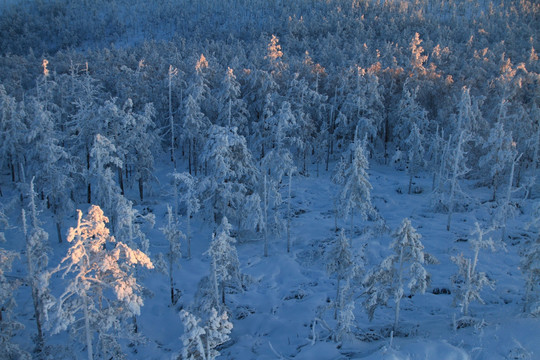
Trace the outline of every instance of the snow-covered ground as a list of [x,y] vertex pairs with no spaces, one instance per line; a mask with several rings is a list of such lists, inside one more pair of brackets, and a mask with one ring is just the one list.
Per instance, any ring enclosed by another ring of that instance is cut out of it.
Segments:
[[[374,319],[370,323],[362,306],[363,289],[357,284],[356,293],[354,337],[338,343],[332,341],[327,327],[335,327],[331,305],[335,295],[335,281],[328,276],[325,269],[325,254],[337,234],[334,227],[333,199],[337,188],[323,170],[318,178],[313,168],[309,177],[296,176],[293,181],[292,251],[287,254],[285,234],[271,239],[268,257],[263,257],[263,239],[238,239],[237,247],[242,273],[248,277],[246,291],[228,295],[227,303],[234,326],[230,341],[220,349],[223,358],[234,359],[483,359],[538,359],[540,355],[540,321],[523,315],[524,277],[519,267],[521,251],[534,234],[525,227],[530,220],[530,203],[526,203],[523,211],[510,224],[508,239],[501,243],[498,230],[490,233],[497,245],[496,253],[484,249],[479,255],[478,268],[496,282],[495,290],[483,289],[482,296],[487,304],[471,303],[470,314],[479,321],[477,325],[456,329],[455,322],[461,315],[459,308],[452,306],[453,294],[442,294],[440,289],[454,290],[450,278],[458,269],[449,257],[462,253],[466,256],[473,256],[468,240],[476,220],[486,228],[491,221],[489,191],[470,185],[468,189],[478,203],[467,212],[454,216],[452,232],[446,231],[446,215],[432,212],[430,204],[431,179],[428,175],[415,179],[415,186],[420,190],[418,194],[406,195],[408,180],[407,174],[382,165],[373,165],[370,171],[373,202],[390,230],[394,231],[404,217],[408,217],[421,235],[425,250],[437,257],[441,264],[425,266],[433,276],[428,292],[402,299],[400,327],[396,334],[390,334],[394,313],[393,302],[376,310]],[[204,253],[208,248],[213,228],[198,219],[193,226],[193,255],[191,260],[183,259],[174,274],[181,296],[175,308],[169,305],[168,277],[155,271],[143,273],[142,283],[150,291],[138,321],[140,331],[148,340],[129,348],[128,359],[175,359],[181,351],[182,324],[178,315],[181,308],[188,308],[193,304],[198,282],[210,271],[209,257]],[[380,232],[374,222],[356,220],[355,232],[351,237],[349,223],[338,218],[338,226],[346,228],[353,248],[357,250],[366,242],[366,270],[376,265],[390,252],[391,232]],[[166,251],[167,241],[159,230],[166,222],[166,206],[170,198],[166,177],[154,189],[152,197],[137,207],[150,209],[156,216],[156,224],[153,229],[145,228],[151,243],[151,255]],[[28,330],[14,340],[30,350],[32,339],[28,337],[34,327],[32,302],[28,287],[24,286],[17,291],[18,311]],[[46,338],[52,358],[85,358],[84,348],[78,344],[64,348],[69,343],[67,332]],[[8,242],[12,250],[21,250],[24,243],[17,224],[12,222],[13,228],[6,232],[7,237],[21,239]],[[56,264],[68,249],[68,243],[59,244],[50,235],[53,252],[50,264]],[[18,262],[14,272],[15,276],[24,277],[24,264]],[[46,230],[54,235],[53,222],[42,217]],[[74,217],[66,226],[76,226]],[[164,176],[168,170],[164,167],[161,172]]]

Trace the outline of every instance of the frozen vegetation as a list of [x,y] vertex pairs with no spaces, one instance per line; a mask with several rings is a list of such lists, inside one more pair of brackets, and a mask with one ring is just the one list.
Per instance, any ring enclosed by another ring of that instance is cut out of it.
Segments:
[[535,1],[277,0],[128,1],[78,0],[0,1],[0,359],[197,359],[540,359],[540,61],[536,51],[540,29],[540,6]]

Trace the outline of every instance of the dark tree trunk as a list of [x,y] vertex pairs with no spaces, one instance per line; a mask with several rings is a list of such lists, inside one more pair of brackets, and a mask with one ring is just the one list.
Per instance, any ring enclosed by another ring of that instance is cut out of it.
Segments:
[[139,193],[141,202],[143,201],[144,193],[143,188],[144,190],[144,183],[142,177],[140,177],[138,182],[139,188]]
[[121,195],[124,195],[124,188],[123,173],[121,168],[118,168],[118,178],[119,184],[121,191]]
[[60,221],[58,221],[56,222],[56,226],[57,232],[58,242],[61,243],[63,242],[61,230],[61,225]]

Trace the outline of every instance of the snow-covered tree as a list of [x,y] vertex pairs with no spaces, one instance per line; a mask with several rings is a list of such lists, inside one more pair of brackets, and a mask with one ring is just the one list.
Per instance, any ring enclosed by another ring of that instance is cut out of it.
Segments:
[[4,86],[0,83],[0,168],[7,166],[11,174],[12,183],[16,181],[16,174],[21,168],[24,161],[26,138],[27,126],[24,121],[24,109],[21,103],[17,102],[15,98],[7,94]]
[[121,321],[139,314],[143,301],[140,295],[141,288],[133,274],[135,265],[154,268],[148,256],[139,250],[134,250],[122,242],[117,242],[110,234],[106,224],[109,220],[98,206],[92,205],[86,217],[82,218],[82,212],[78,210],[78,220],[77,227],[69,229],[67,241],[73,243],[66,256],[62,259],[61,264],[41,279],[48,282],[52,273],[61,272],[63,278],[67,278],[68,284],[65,290],[54,303],[54,321],[53,332],[56,333],[69,328],[75,333],[82,331],[83,342],[86,346],[89,360],[94,359],[94,336],[97,332],[102,346],[101,351],[111,346],[111,342],[116,343],[115,336],[110,335],[111,329],[121,332]]
[[195,67],[196,71],[193,78],[190,83],[187,90],[187,95],[182,105],[183,107],[182,136],[188,147],[188,166],[190,174],[197,173],[197,168],[198,148],[201,147],[204,140],[204,136],[210,124],[209,120],[203,112],[201,108],[203,102],[207,97],[209,91],[206,76],[206,70],[208,67],[208,62],[202,54]]
[[369,181],[369,176],[367,172],[369,165],[365,149],[365,141],[361,141],[357,138],[352,147],[352,163],[348,165],[343,175],[343,187],[339,195],[339,203],[343,216],[350,216],[351,226],[351,237],[354,232],[354,219],[355,211],[358,210],[362,219],[367,220],[370,216],[374,216],[376,212],[371,203],[371,191],[372,187]]
[[[393,235],[394,239],[391,245],[392,250],[396,253],[387,257],[376,267],[370,271],[365,277],[363,281],[368,296],[364,303],[370,319],[372,319],[376,308],[387,303],[389,297],[393,297],[395,304],[395,319],[393,327],[395,332],[398,326],[400,310],[400,302],[404,295],[405,287],[405,281],[408,279],[407,287],[411,294],[419,292],[423,294],[429,285],[430,281],[430,274],[425,270],[424,265],[438,263],[437,259],[424,251],[424,247],[420,240],[421,236],[412,226],[410,220],[405,218],[399,227]],[[410,265],[406,269],[406,264]]]
[[479,159],[479,165],[488,171],[491,177],[491,185],[493,190],[492,201],[496,201],[496,196],[497,190],[501,184],[508,166],[514,158],[515,148],[512,146],[513,142],[511,134],[505,131],[503,123],[499,120],[490,131],[487,141],[484,143],[483,148],[487,149],[487,153]]
[[466,164],[467,159],[465,149],[465,145],[470,138],[470,134],[465,130],[461,130],[457,135],[450,138],[449,141],[449,151],[446,152],[446,159],[444,159],[442,165],[447,167],[446,177],[443,181],[445,188],[438,189],[437,193],[441,196],[439,199],[440,204],[437,205],[446,209],[448,213],[447,222],[447,230],[450,231],[452,216],[458,204],[457,198],[467,198],[463,191],[462,191],[458,180],[470,171]]
[[[14,359],[31,360],[31,355],[22,350],[18,345],[11,342],[11,338],[18,331],[25,327],[19,322],[15,320],[14,309],[17,305],[15,301],[15,290],[20,286],[20,282],[8,278],[7,275],[12,269],[13,261],[19,256],[14,252],[0,248],[0,353],[3,359]],[[7,224],[1,208],[0,211],[0,224],[5,225]],[[0,242],[5,242],[6,240],[3,232],[0,232]]]
[[170,287],[171,305],[175,304],[177,299],[175,299],[175,286],[173,274],[174,270],[174,265],[180,260],[181,256],[180,240],[186,237],[179,228],[178,221],[170,205],[167,205],[167,225],[161,228],[161,230],[165,236],[169,244],[169,249],[166,255],[168,262],[168,267]]
[[116,197],[121,193],[120,189],[114,179],[114,169],[120,169],[120,173],[123,167],[123,163],[115,145],[106,137],[97,133],[90,154],[92,160],[90,169],[92,173],[92,178],[94,178],[97,186],[93,200],[109,213],[113,213]]
[[213,235],[213,239],[207,252],[211,259],[211,279],[215,294],[214,295],[217,305],[225,305],[225,299],[226,287],[231,288],[236,290],[241,289],[241,280],[240,267],[237,252],[234,244],[236,241],[231,235],[232,226],[228,221],[226,217],[223,217],[221,224]]
[[427,111],[418,103],[417,99],[418,88],[411,90],[407,87],[405,87],[398,107],[398,117],[393,129],[394,141],[398,150],[407,152],[413,144],[407,141],[413,130],[413,123],[418,129],[419,133],[423,133],[426,131],[429,121],[427,117]]
[[454,305],[459,305],[464,316],[467,317],[469,314],[469,306],[472,301],[477,301],[483,305],[484,302],[480,294],[485,285],[494,290],[494,282],[488,278],[485,272],[479,272],[477,268],[480,249],[490,249],[495,252],[495,245],[492,238],[484,239],[484,237],[490,230],[486,231],[481,229],[479,224],[475,222],[475,230],[470,234],[477,237],[469,240],[473,251],[473,258],[466,258],[461,254],[450,259],[458,266],[458,273],[453,276],[452,280],[455,287],[454,294]]
[[512,154],[509,176],[508,174],[509,178],[506,191],[505,196],[500,203],[497,210],[495,217],[494,222],[497,226],[501,228],[501,238],[503,241],[506,239],[506,235],[507,225],[508,219],[514,216],[516,211],[516,207],[511,201],[512,193],[516,191],[516,189],[513,189],[515,170],[516,166],[519,162],[523,154],[519,154],[514,150]]
[[[270,136],[271,144],[260,163],[264,174],[263,193],[263,209],[265,221],[265,256],[267,256],[268,238],[268,229],[272,233],[279,235],[284,226],[281,214],[279,208],[282,203],[282,198],[280,190],[280,185],[284,176],[295,172],[296,168],[293,163],[293,157],[291,149],[299,141],[294,135],[296,127],[296,118],[292,112],[290,103],[285,100],[277,113],[268,119],[268,123],[272,131]],[[268,212],[271,207],[273,210],[273,216],[271,221],[268,220]],[[288,232],[288,247],[290,250],[290,235]],[[291,177],[289,177],[289,191],[291,185]]]
[[59,242],[62,242],[61,231],[61,222],[73,208],[73,203],[70,196],[74,185],[70,175],[73,171],[70,157],[62,145],[64,135],[57,127],[57,119],[59,110],[49,109],[54,107],[50,105],[48,101],[42,101],[38,98],[31,98],[28,111],[32,119],[27,136],[30,150],[27,154],[31,174],[35,177],[35,185],[37,190],[47,201],[48,208],[51,208],[55,216]]
[[235,74],[231,68],[227,68],[226,73],[222,81],[220,90],[217,98],[219,109],[217,121],[217,124],[221,126],[236,127],[239,129],[239,133],[247,136],[248,134],[247,124],[248,112],[245,102],[241,97],[240,85],[236,78]]
[[344,305],[342,283],[344,281],[350,281],[356,274],[358,268],[357,268],[353,254],[348,240],[342,228],[338,239],[327,255],[327,260],[326,269],[328,274],[336,277],[337,280],[336,291],[334,318],[337,319],[338,311],[342,311]]
[[409,177],[408,194],[411,193],[413,178],[415,176],[424,168],[425,164],[424,154],[425,152],[423,145],[423,135],[417,125],[414,122],[411,127],[411,131],[409,137],[405,141],[408,149],[407,158],[407,170]]
[[187,172],[179,173],[175,172],[172,174],[174,185],[175,201],[174,210],[175,208],[175,217],[178,212],[177,210],[178,202],[178,192],[180,192],[179,200],[185,204],[186,212],[186,221],[187,225],[186,228],[187,250],[187,259],[191,258],[191,217],[198,212],[200,208],[197,179]]
[[[540,316],[540,237],[540,233],[536,234],[536,239],[533,239],[523,252],[521,264],[522,271],[526,277],[526,283],[525,300],[523,308],[523,312],[529,312],[535,316]],[[537,202],[535,211],[531,225],[540,228],[540,202]]]
[[51,299],[49,291],[46,287],[41,286],[40,282],[42,273],[45,272],[48,264],[48,258],[50,250],[48,246],[48,240],[49,236],[47,232],[41,228],[37,215],[37,209],[35,201],[36,195],[34,191],[33,178],[30,184],[29,203],[30,216],[31,220],[30,229],[28,229],[26,222],[26,213],[23,208],[22,215],[23,230],[26,240],[26,251],[28,274],[28,281],[31,291],[34,309],[34,317],[36,322],[37,334],[36,346],[38,351],[42,351],[44,344],[44,338],[43,331],[46,319],[45,312],[45,308]]
[[257,190],[259,183],[260,173],[246,144],[245,138],[237,133],[237,128],[226,128],[214,125],[210,128],[205,145],[205,150],[201,155],[201,162],[205,165],[207,176],[205,180],[204,193],[207,202],[206,209],[211,215],[216,223],[224,216],[236,224],[238,230],[256,230],[261,223],[245,221],[254,214],[261,213],[260,204],[255,201],[258,197]]
[[150,103],[145,105],[143,113],[134,113],[130,108],[124,110],[124,127],[121,145],[123,149],[125,159],[124,166],[126,170],[126,176],[131,175],[138,184],[139,196],[142,202],[144,198],[144,185],[148,183],[153,177],[154,162],[153,149],[158,145],[159,139],[155,129],[155,125],[153,120],[155,116],[155,107]]
[[199,325],[201,320],[192,314],[184,310],[180,311],[180,317],[184,326],[184,333],[181,337],[183,346],[182,353],[182,359],[189,360],[214,360],[221,354],[216,348],[229,341],[233,325],[228,319],[228,315],[225,311],[221,315],[212,307],[210,316],[204,326]]

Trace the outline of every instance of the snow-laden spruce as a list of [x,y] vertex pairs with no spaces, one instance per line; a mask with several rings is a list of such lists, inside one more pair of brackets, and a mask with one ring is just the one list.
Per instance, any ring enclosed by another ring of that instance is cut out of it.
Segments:
[[169,204],[167,207],[167,225],[160,229],[166,238],[169,244],[169,248],[166,256],[168,263],[168,270],[171,301],[171,305],[175,305],[177,300],[175,297],[175,284],[173,275],[174,269],[174,265],[178,263],[181,258],[181,246],[180,241],[185,238],[185,236],[180,229],[177,217],[173,212],[172,208]]
[[409,219],[405,218],[395,233],[393,234],[394,240],[391,245],[392,250],[396,253],[387,257],[376,267],[368,272],[363,281],[367,295],[364,305],[368,313],[369,318],[372,319],[376,308],[382,305],[386,305],[389,298],[393,297],[395,304],[395,318],[393,328],[395,332],[398,326],[400,310],[400,303],[405,291],[405,283],[408,278],[406,286],[411,295],[417,293],[424,294],[430,282],[430,274],[425,270],[424,265],[429,264],[438,264],[437,259],[424,251],[424,247],[420,240],[421,236],[411,224]]
[[[20,281],[15,281],[8,279],[7,274],[12,270],[13,261],[19,256],[14,252],[0,248],[0,353],[2,358],[11,359],[31,360],[30,354],[23,350],[16,344],[11,341],[11,337],[24,328],[22,324],[16,320],[14,309],[17,305],[15,298],[15,290],[21,285]],[[0,225],[7,228],[7,220],[0,206]],[[0,232],[0,242],[6,242],[5,236],[4,232]]]
[[201,206],[199,196],[198,180],[187,172],[178,173],[177,171],[172,174],[173,180],[174,201],[175,201],[173,208],[175,216],[178,214],[178,209],[179,201],[184,203],[186,211],[186,234],[185,234],[187,241],[187,259],[191,258],[191,217],[198,212]]
[[228,319],[228,315],[224,311],[220,316],[213,307],[210,311],[210,316],[204,326],[199,325],[201,320],[192,314],[183,309],[180,313],[180,317],[184,326],[184,333],[181,337],[183,347],[181,358],[183,360],[215,360],[221,353],[215,348],[229,341],[233,325]]
[[262,226],[262,214],[260,204],[260,198],[257,189],[259,185],[260,172],[247,146],[245,138],[237,133],[237,129],[213,125],[208,132],[204,151],[200,157],[201,162],[205,164],[205,176],[203,195],[205,199],[205,208],[211,220],[217,223],[224,216],[236,226],[239,232],[243,230],[255,231]]
[[536,238],[530,242],[523,252],[521,265],[523,273],[526,277],[526,285],[525,300],[523,308],[523,312],[528,312],[536,316],[540,316],[540,233],[537,232],[540,230],[540,201],[535,204],[535,211],[531,225],[537,228]]
[[348,164],[343,157],[335,177],[334,182],[344,185],[338,197],[338,201],[343,217],[350,216],[351,236],[354,234],[354,220],[355,212],[358,210],[362,219],[366,220],[370,217],[374,217],[376,212],[371,202],[371,192],[372,186],[369,180],[369,176],[367,172],[369,165],[366,154],[365,145],[366,141],[360,141],[357,135],[355,141],[352,147],[352,163]]
[[54,334],[70,328],[75,334],[81,332],[82,341],[86,346],[89,360],[94,358],[95,343],[93,339],[97,335],[100,346],[98,350],[99,356],[106,356],[109,350],[118,348],[116,339],[126,326],[121,323],[135,315],[139,315],[143,300],[140,294],[142,289],[133,274],[136,265],[152,269],[153,265],[148,256],[139,250],[134,250],[111,236],[106,225],[109,220],[98,206],[92,205],[84,219],[79,209],[77,227],[69,229],[67,241],[73,244],[58,266],[43,277],[41,281],[49,281],[52,274],[60,272],[67,283],[67,287],[48,311],[53,311],[52,325]]
[[470,234],[477,237],[469,240],[473,253],[473,259],[464,257],[462,253],[451,258],[454,263],[458,266],[458,273],[453,275],[452,280],[454,287],[454,298],[453,305],[459,305],[464,317],[469,317],[469,304],[474,301],[484,304],[481,294],[481,290],[487,286],[494,290],[494,281],[489,279],[485,272],[481,272],[477,269],[479,253],[481,249],[489,249],[495,252],[495,244],[491,238],[485,239],[484,236],[492,230],[482,230],[480,226],[476,221],[474,231]]
[[214,296],[218,309],[225,305],[225,299],[226,287],[237,290],[241,289],[241,277],[238,256],[235,246],[236,241],[231,235],[232,226],[228,221],[226,217],[223,217],[222,221],[213,237],[210,247],[207,252],[211,259],[211,279],[214,290]]
[[44,345],[44,336],[43,331],[46,319],[46,313],[45,309],[52,299],[49,289],[41,285],[41,274],[46,271],[48,265],[50,249],[48,246],[49,235],[40,225],[37,215],[37,209],[35,200],[37,195],[34,191],[33,178],[30,184],[29,203],[30,216],[31,222],[29,230],[26,223],[26,212],[22,208],[22,218],[23,230],[26,240],[26,251],[28,275],[27,280],[31,290],[34,309],[34,317],[36,322],[37,334],[36,349],[38,352],[42,350]]

